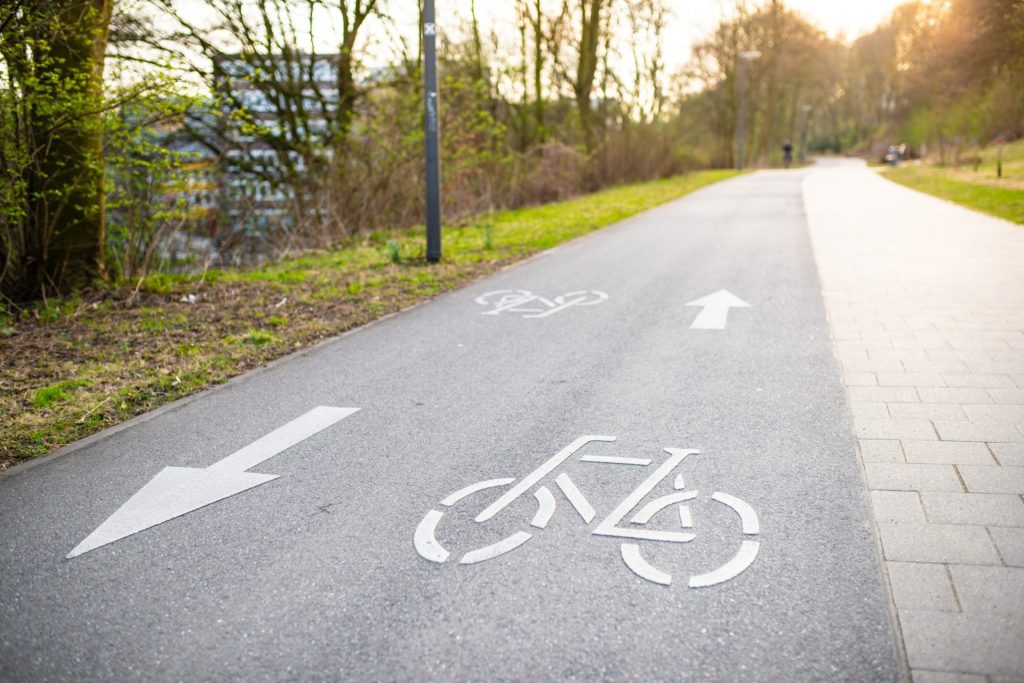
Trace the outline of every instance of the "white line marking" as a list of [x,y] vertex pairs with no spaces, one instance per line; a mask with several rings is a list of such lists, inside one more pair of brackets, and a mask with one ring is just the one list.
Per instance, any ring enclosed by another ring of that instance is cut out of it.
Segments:
[[590,504],[582,493],[571,480],[566,473],[562,473],[556,477],[556,483],[569,500],[572,505],[586,524],[590,524],[596,513],[594,509]]
[[678,508],[680,523],[681,528],[688,529],[693,527],[693,522],[689,506],[680,505]]
[[712,494],[712,499],[722,503],[730,507],[740,515],[742,526],[742,531],[744,534],[755,535],[759,533],[759,527],[758,518],[753,508],[744,501],[729,494],[718,492]]
[[526,532],[519,532],[494,544],[472,551],[466,553],[459,562],[461,564],[473,564],[494,558],[515,549],[530,539],[532,535]]
[[628,496],[604,519],[597,526],[592,533],[596,535],[601,535],[673,542],[688,542],[694,539],[695,535],[676,532],[670,532],[624,529],[617,526],[628,513],[662,480],[689,455],[700,453],[696,450],[668,448],[663,449],[670,454],[669,458]]
[[531,526],[544,529],[555,511],[556,503],[554,496],[546,486],[542,486],[534,492],[534,496],[537,500],[538,504],[538,509],[531,523]]
[[502,478],[478,482],[465,487],[453,493],[440,502],[442,505],[450,507],[463,498],[477,492],[485,489],[509,484],[514,481],[514,478]]
[[646,466],[653,462],[649,459],[609,456],[589,455],[583,455],[580,460],[583,462],[602,463],[612,464],[635,465]]
[[676,503],[694,499],[700,493],[697,491],[686,491],[664,495],[648,503],[631,519],[631,523],[638,524],[644,524],[650,521],[653,516],[666,507]]
[[682,473],[678,473],[674,481],[673,488],[677,490],[681,490],[685,488],[685,481]]
[[502,312],[530,302],[539,299],[540,297],[530,294],[516,299],[512,299],[503,304],[500,304],[493,309],[483,312],[482,315],[498,315]]
[[750,304],[746,302],[725,290],[720,290],[712,294],[690,302],[685,305],[702,307],[702,310],[692,324],[690,329],[721,330],[725,329],[730,308],[741,307],[750,307]]
[[245,471],[323,430],[360,409],[356,408],[342,408],[319,406],[204,469],[175,467],[166,467],[132,496],[65,557],[69,559],[273,480],[277,475],[250,473]]
[[759,543],[755,541],[743,541],[741,547],[736,556],[724,565],[708,573],[692,576],[689,580],[689,587],[696,588],[709,587],[729,580],[736,577],[751,565],[756,558],[759,548]]
[[629,569],[642,578],[655,583],[667,586],[671,584],[671,575],[661,571],[649,564],[641,555],[637,544],[629,544],[625,543],[621,545],[621,555],[626,564]]
[[424,558],[432,562],[441,563],[445,562],[449,554],[437,541],[435,533],[437,525],[444,513],[436,510],[430,510],[418,526],[414,535],[414,545],[418,553]]
[[208,467],[207,471],[217,470],[239,472],[245,471],[329,427],[359,410],[358,408],[339,408],[324,406],[319,406]]
[[479,523],[487,521],[530,488],[589,442],[596,441],[615,442],[615,436],[608,436],[586,435],[577,439],[556,454],[535,471],[531,473],[478,515],[474,520]]

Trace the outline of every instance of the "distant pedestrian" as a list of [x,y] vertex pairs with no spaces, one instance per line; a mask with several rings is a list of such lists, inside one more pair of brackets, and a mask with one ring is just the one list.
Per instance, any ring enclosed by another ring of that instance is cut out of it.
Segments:
[[792,162],[792,158],[793,146],[789,139],[785,139],[782,144],[783,156],[783,163],[785,168],[790,168]]

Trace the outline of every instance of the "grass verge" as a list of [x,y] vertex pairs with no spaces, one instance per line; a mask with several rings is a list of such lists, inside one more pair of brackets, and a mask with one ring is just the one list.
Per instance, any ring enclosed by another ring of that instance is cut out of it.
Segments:
[[423,229],[375,233],[337,250],[306,254],[258,269],[210,271],[200,276],[154,275],[137,286],[125,284],[59,301],[48,301],[14,315],[0,313],[0,450],[0,470],[72,442],[161,405],[223,381],[279,357],[434,296],[538,252],[735,175],[733,171],[707,171],[658,181],[617,187],[563,202],[478,216],[457,227],[447,227],[444,234],[445,259],[440,265],[425,264]]
[[1024,139],[1003,146],[1003,178],[996,178],[997,148],[988,148],[977,153],[979,164],[969,158],[958,167],[925,163],[917,164],[909,163],[897,168],[885,170],[885,177],[908,187],[1020,224],[1024,224]]

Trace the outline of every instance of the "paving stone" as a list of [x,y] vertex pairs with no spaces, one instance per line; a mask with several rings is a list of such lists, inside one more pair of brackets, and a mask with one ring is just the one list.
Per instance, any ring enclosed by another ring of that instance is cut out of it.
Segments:
[[912,683],[988,683],[989,679],[983,675],[967,674],[948,672],[918,670],[911,671]]
[[899,616],[906,651],[911,668],[917,668],[1009,676],[1018,676],[1024,672],[1024,649],[1021,645],[1021,635],[1024,631],[1024,615],[1011,616],[999,615],[955,614],[935,611],[901,610]]
[[889,577],[894,601],[898,609],[936,610],[958,612],[959,608],[947,572],[946,565],[910,562],[887,562],[886,567]]
[[877,386],[877,376],[873,373],[853,372],[851,373],[844,373],[842,379],[844,385],[848,387],[863,386]]
[[904,440],[902,444],[907,463],[954,464],[997,465],[991,453],[986,444],[981,442],[955,441],[920,441]]
[[1006,565],[1017,567],[1024,567],[1024,529],[1005,527],[988,527],[991,537],[996,546],[1001,557]]
[[[870,360],[866,359],[862,360],[841,360],[841,364],[844,372],[903,372],[904,368],[901,362],[897,360],[889,359]],[[862,337],[865,335],[862,331]]]
[[893,347],[897,349],[923,349],[930,351],[934,349],[941,349],[945,350],[950,348],[943,339],[939,338],[927,339],[929,340],[909,339],[892,339]]
[[991,388],[1015,388],[1015,385],[1009,375],[1001,374],[979,374],[969,373],[967,374],[944,374],[943,377],[949,387],[961,387],[966,388],[970,387]]
[[866,462],[904,463],[905,461],[902,448],[898,440],[882,440],[860,439],[858,441],[862,458]]
[[969,418],[958,404],[947,403],[887,403],[889,414],[894,419],[955,420],[965,421]]
[[[852,401],[850,405],[854,417],[858,419],[888,419],[890,416],[885,403],[879,402]],[[915,404],[905,404],[909,406]]]
[[935,373],[886,372],[879,372],[877,376],[879,386],[902,386],[925,387],[943,387],[947,386],[941,374]]
[[964,361],[957,359],[944,359],[938,360],[929,358],[925,360],[901,360],[908,373],[951,373],[960,374],[970,372]]
[[922,491],[920,497],[928,521],[940,524],[949,524],[1024,527],[1024,503],[1019,496],[1007,494],[958,493],[934,492]]
[[[852,386],[847,388],[851,401],[886,402],[918,402],[919,398],[916,389],[909,387],[884,387],[862,386]],[[988,398],[986,393],[982,391],[983,397]],[[954,401],[958,403],[963,401]]]
[[868,488],[873,490],[964,492],[954,467],[948,465],[928,464],[912,464],[865,462],[865,471]]
[[970,493],[987,493],[1024,495],[1024,468],[1013,467],[962,465],[958,469]]
[[879,490],[870,492],[875,519],[879,523],[926,523],[927,521],[918,493],[913,491],[898,491]]
[[988,392],[996,404],[1007,405],[1024,405],[1024,389],[989,389]]
[[873,348],[867,351],[869,358],[873,360],[888,359],[900,361],[905,366],[908,361],[928,361],[929,357],[927,353],[924,349],[895,349],[890,346]]
[[1019,442],[1024,440],[1024,437],[1013,422],[994,421],[978,422],[972,422],[941,420],[934,420],[934,426],[942,440],[959,441]]
[[946,347],[947,348],[934,348],[925,350],[930,358],[936,360],[959,360],[963,361],[974,360],[990,360],[991,356],[988,351],[980,350],[967,351],[963,350],[957,350]]
[[[971,373],[997,375],[1007,375],[1024,372],[1024,362],[1019,357],[1015,360],[967,361],[966,363]],[[1017,353],[1018,356],[1024,355]]]
[[969,416],[970,420],[976,422],[996,422],[996,421],[1017,423],[1024,422],[1024,405],[964,405],[960,407]]
[[998,555],[985,527],[954,525],[893,523],[878,523],[885,558],[890,561],[1000,565]]
[[[950,565],[949,569],[962,610],[965,614],[978,613],[1024,616],[1024,568],[1014,567],[994,567],[963,565]],[[1024,631],[1020,635],[1024,645]],[[911,609],[927,609],[917,607]]]
[[1007,443],[989,443],[988,445],[1001,465],[1008,467],[1024,467],[1024,443]]
[[[936,432],[929,420],[915,419],[902,420],[888,419],[856,419],[854,423],[856,436],[862,438],[897,439],[928,440],[934,440],[938,439]],[[1007,439],[989,439],[996,441]]]
[[983,388],[960,388],[922,387],[916,391],[917,400],[927,403],[943,403],[972,404],[993,403],[992,399],[987,391]]

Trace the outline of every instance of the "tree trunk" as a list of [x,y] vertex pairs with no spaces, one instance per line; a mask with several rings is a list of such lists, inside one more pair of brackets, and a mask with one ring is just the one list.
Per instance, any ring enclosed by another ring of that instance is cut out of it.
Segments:
[[33,33],[45,50],[37,54],[34,66],[34,77],[38,83],[48,85],[51,91],[42,96],[49,103],[29,106],[36,156],[27,173],[30,230],[35,234],[22,257],[25,267],[24,293],[32,297],[44,295],[48,292],[65,292],[87,285],[103,274],[104,212],[102,145],[102,84],[105,53],[113,0],[66,0],[59,4],[26,10],[33,14]]

